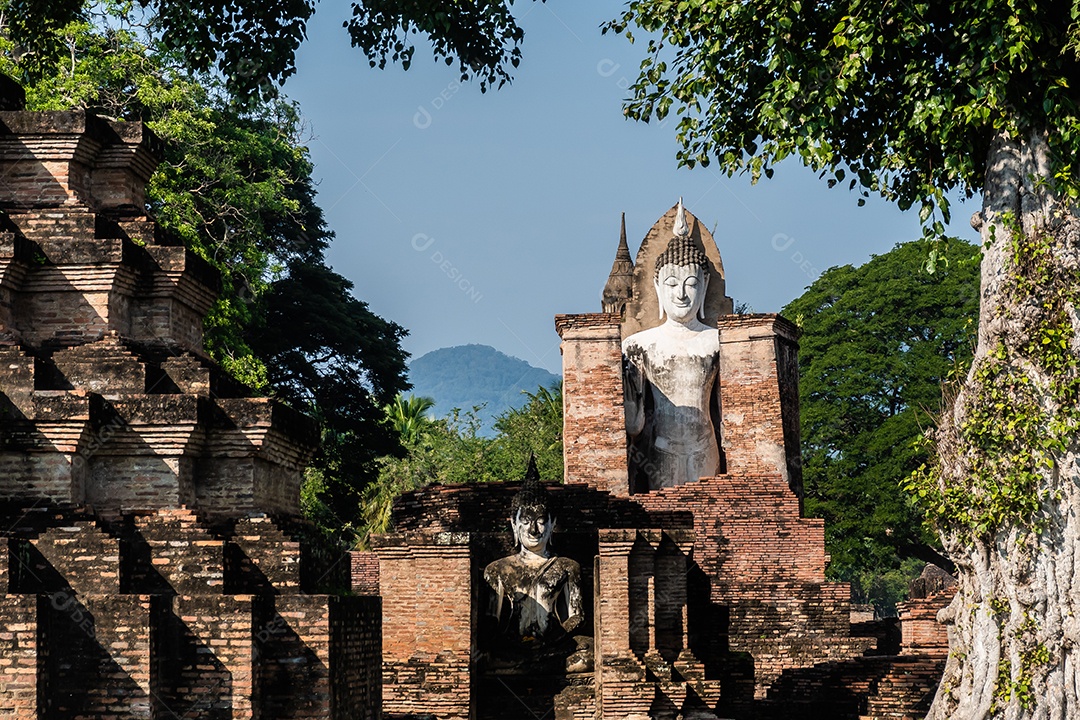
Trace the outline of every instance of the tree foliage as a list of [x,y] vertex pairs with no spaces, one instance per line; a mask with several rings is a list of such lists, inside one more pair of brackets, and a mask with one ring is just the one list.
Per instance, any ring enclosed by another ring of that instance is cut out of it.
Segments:
[[418,442],[425,432],[429,432],[432,422],[427,414],[435,405],[434,398],[411,395],[407,396],[399,394],[392,403],[384,407],[385,420],[398,435],[405,444]]
[[799,351],[801,416],[806,514],[824,518],[831,578],[850,581],[861,596],[882,606],[897,602],[906,590],[906,582],[886,583],[882,578],[901,569],[905,558],[918,558],[916,574],[924,562],[942,563],[937,540],[923,522],[923,515],[900,485],[928,459],[929,451],[922,439],[942,408],[942,381],[963,377],[971,360],[978,309],[978,248],[958,239],[950,240],[934,275],[924,269],[929,243],[907,242],[857,268],[848,265],[829,269],[783,311],[803,328]]
[[[402,328],[377,316],[352,295],[352,283],[326,266],[324,253],[333,237],[316,202],[311,162],[302,141],[300,116],[294,104],[278,99],[237,108],[227,87],[213,77],[190,75],[179,60],[133,21],[126,7],[104,4],[94,22],[78,20],[56,30],[56,41],[68,49],[68,57],[50,64],[38,63],[31,74],[11,40],[0,31],[0,70],[26,82],[28,108],[38,110],[86,109],[120,120],[141,120],[165,141],[165,158],[148,185],[148,203],[158,223],[221,271],[223,289],[205,324],[205,349],[234,378],[262,392],[270,393],[314,415],[324,425],[323,446],[315,461],[320,490],[305,501],[333,528],[356,521],[361,487],[375,476],[374,459],[397,448],[397,437],[382,424],[382,406],[406,387]],[[0,3],[3,18],[13,17],[11,4]]]
[[[180,3],[157,0],[136,0],[127,6],[142,9],[147,27],[194,72],[215,72],[225,78],[236,99],[272,98],[278,85],[295,72],[295,52],[306,37],[307,25],[315,11],[316,0],[278,0],[269,3],[256,0],[186,0]],[[410,67],[417,38],[428,38],[435,58],[449,65],[457,63],[462,81],[478,78],[482,89],[510,81],[510,68],[519,65],[523,33],[510,10],[514,0],[461,0],[451,3],[435,0],[357,0],[351,4],[351,18],[343,23],[353,45],[364,53],[372,67],[384,67],[388,61]],[[47,75],[50,65],[67,53],[56,31],[88,18],[94,5],[81,0],[9,0],[5,13],[8,35],[33,75]]]
[[929,233],[941,235],[940,220],[930,219],[937,207],[948,222],[947,191],[957,188],[970,194],[982,188],[991,138],[996,131],[1024,137],[1034,129],[1054,128],[1049,138],[1059,180],[1077,177],[1080,139],[1080,63],[1077,56],[1079,4],[1065,1],[959,0],[889,4],[846,1],[777,0],[748,3],[737,0],[632,0],[623,15],[606,27],[634,39],[634,24],[648,33],[647,53],[626,105],[626,115],[638,120],[663,119],[674,109],[678,118],[679,160],[687,165],[718,163],[727,174],[748,170],[753,178],[771,176],[776,163],[792,155],[830,180],[896,201],[903,210],[916,204]]

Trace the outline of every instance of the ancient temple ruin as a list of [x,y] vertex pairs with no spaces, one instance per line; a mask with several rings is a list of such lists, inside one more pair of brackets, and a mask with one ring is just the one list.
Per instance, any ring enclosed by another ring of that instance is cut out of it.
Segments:
[[[376,538],[374,551],[353,556],[355,589],[383,597],[383,717],[452,720],[546,717],[568,720],[607,718],[920,718],[929,706],[948,652],[944,629],[935,619],[952,591],[938,586],[902,607],[902,621],[853,623],[849,585],[825,580],[824,521],[803,517],[798,413],[797,328],[779,315],[736,315],[726,294],[724,266],[712,235],[680,203],[656,222],[631,262],[624,226],[599,313],[556,316],[563,354],[565,483],[547,483],[555,552],[580,566],[584,616],[571,632],[578,641],[564,652],[590,647],[587,667],[568,654],[566,667],[491,662],[495,636],[488,621],[493,594],[530,602],[529,565],[495,590],[483,568],[523,555],[536,537],[520,542],[519,483],[431,487],[405,495],[394,508],[396,533]],[[695,408],[674,403],[667,429],[635,430],[630,403],[640,403],[647,422],[659,423],[664,397],[627,386],[664,382],[676,371],[659,335],[665,333],[709,346],[710,360],[691,359],[691,375],[712,387],[697,390]],[[648,475],[669,472],[637,440],[644,436],[670,454],[683,427],[714,423],[720,452],[703,460],[717,471],[686,481]],[[660,347],[660,367],[633,369],[635,347]],[[551,582],[538,590],[554,598],[560,588]]]
[[[544,717],[560,720],[714,718],[916,718],[928,706],[947,653],[944,629],[934,619],[951,591],[939,578],[927,577],[895,623],[853,622],[848,586],[826,581],[823,523],[802,516],[795,326],[777,315],[734,315],[719,250],[711,235],[680,204],[657,221],[632,260],[624,229],[599,313],[556,316],[564,361],[565,483],[544,483],[533,473],[522,482],[427,488],[403,496],[394,509],[395,530],[344,564],[310,536],[299,516],[299,480],[318,436],[311,420],[229,381],[201,350],[202,322],[218,287],[215,272],[146,215],[144,186],[157,164],[159,141],[139,123],[113,123],[83,112],[23,112],[18,89],[0,77],[0,538],[0,716],[21,719],[309,718],[477,720]],[[664,407],[673,390],[661,375],[674,356],[655,329],[689,336],[703,347],[682,371],[701,377],[692,405]],[[672,478],[666,467],[708,468],[704,476]],[[703,456],[692,462],[694,437],[712,437]]]
[[378,599],[321,594],[322,588],[347,585],[347,568],[307,539],[299,517],[299,483],[318,437],[309,418],[231,383],[201,350],[202,322],[219,285],[216,272],[146,216],[144,186],[159,161],[159,141],[142,124],[109,122],[85,112],[24,112],[19,88],[0,78],[0,370],[0,569],[0,717],[123,720],[167,718],[378,718],[380,615]]

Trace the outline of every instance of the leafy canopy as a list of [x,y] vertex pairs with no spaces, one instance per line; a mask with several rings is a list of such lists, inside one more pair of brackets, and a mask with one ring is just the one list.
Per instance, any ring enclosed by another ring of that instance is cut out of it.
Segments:
[[[147,29],[182,58],[189,69],[198,72],[215,71],[224,78],[237,98],[272,97],[278,85],[295,72],[295,52],[306,37],[308,23],[315,11],[316,0],[185,0],[181,2],[137,0],[126,7],[144,9]],[[388,60],[409,68],[418,36],[429,39],[435,57],[452,66],[457,61],[462,82],[475,76],[483,89],[510,81],[510,68],[520,63],[523,34],[511,11],[512,0],[456,0],[450,3],[439,0],[357,0],[351,4],[351,18],[343,23],[354,46],[360,48],[372,67],[385,67]],[[6,12],[8,34],[35,73],[66,54],[66,47],[57,38],[56,31],[89,15],[95,4],[79,0],[8,0]]]
[[905,557],[941,564],[936,540],[901,484],[928,459],[929,449],[920,439],[942,408],[942,381],[963,376],[970,364],[978,309],[980,252],[964,240],[950,239],[934,276],[923,269],[929,242],[907,242],[857,268],[848,265],[829,269],[783,311],[803,328],[799,351],[801,420],[807,515],[825,518],[830,577],[853,582],[856,590],[884,605],[901,598],[875,594],[889,590],[879,578],[902,568]]
[[1046,129],[1058,179],[1073,189],[1080,161],[1080,63],[1078,57],[1080,2],[1063,0],[918,0],[898,4],[859,0],[632,0],[623,15],[605,27],[634,40],[634,25],[646,31],[648,50],[624,110],[636,120],[663,119],[675,108],[680,162],[691,166],[716,160],[726,173],[749,171],[754,181],[791,155],[836,183],[884,196],[906,210],[918,202],[925,232],[939,237],[943,228],[934,211],[949,222],[947,191],[958,188],[970,195],[982,188],[990,139],[999,130],[1015,137]]
[[363,542],[372,534],[387,532],[392,528],[392,509],[395,499],[402,494],[434,483],[447,484],[518,480],[524,476],[530,455],[534,455],[541,478],[551,481],[561,480],[563,475],[562,436],[562,392],[559,384],[551,387],[539,387],[535,393],[524,392],[529,401],[521,408],[512,408],[499,416],[495,424],[497,435],[491,439],[480,434],[481,422],[477,415],[479,407],[465,412],[455,409],[445,418],[431,418],[426,414],[434,402],[427,398],[399,397],[385,407],[386,421],[401,433],[404,457],[388,456],[381,459],[378,480],[365,488],[363,496],[363,525],[359,534]]

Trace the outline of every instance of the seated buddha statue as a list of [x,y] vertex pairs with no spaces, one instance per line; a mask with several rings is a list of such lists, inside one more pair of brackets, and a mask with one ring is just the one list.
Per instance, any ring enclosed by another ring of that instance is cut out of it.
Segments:
[[492,644],[498,654],[514,656],[526,662],[561,655],[560,662],[573,652],[576,640],[570,634],[583,622],[583,612],[580,564],[571,559],[554,554],[551,545],[551,534],[555,527],[555,519],[550,510],[548,494],[540,483],[535,462],[531,461],[523,486],[511,503],[510,523],[518,549],[515,553],[492,562],[486,566],[482,577],[490,590],[488,617],[496,635]]

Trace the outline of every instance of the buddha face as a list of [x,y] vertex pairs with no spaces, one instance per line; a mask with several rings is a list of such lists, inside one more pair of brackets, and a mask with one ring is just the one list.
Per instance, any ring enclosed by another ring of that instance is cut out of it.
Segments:
[[523,549],[542,556],[546,551],[554,524],[545,507],[523,507],[512,520],[512,525],[515,536]]
[[708,276],[700,265],[681,265],[667,264],[661,268],[656,281],[656,290],[661,310],[672,320],[681,324],[687,324],[697,317],[704,301],[708,282]]

